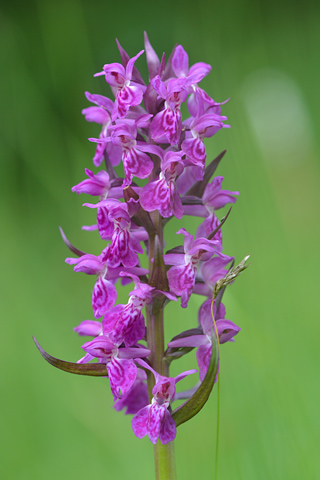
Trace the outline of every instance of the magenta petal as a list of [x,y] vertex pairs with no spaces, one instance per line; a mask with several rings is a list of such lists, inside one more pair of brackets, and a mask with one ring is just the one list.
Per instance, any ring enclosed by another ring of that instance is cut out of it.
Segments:
[[167,408],[165,405],[158,405],[156,402],[151,405],[151,407],[149,411],[149,431],[148,433],[150,441],[154,444],[156,444],[160,436],[160,432],[163,421],[164,421]]
[[199,375],[200,381],[204,381],[203,380],[205,376],[210,362],[212,350],[212,346],[211,344],[207,344],[199,347],[196,355],[199,368]]
[[126,267],[134,267],[139,263],[139,259],[137,254],[132,247],[131,239],[130,234],[128,230],[115,229],[115,232],[112,238],[112,243],[109,250],[108,259],[108,265],[114,268],[119,266],[121,263]]
[[102,335],[99,335],[89,342],[87,342],[81,347],[88,353],[94,357],[99,358],[105,361],[110,361],[114,347],[114,344],[106,337]]
[[194,347],[199,347],[208,343],[208,339],[207,339],[206,335],[192,335],[194,336],[180,338],[172,341],[168,343],[168,347],[172,348],[177,347],[183,347],[187,346]]
[[187,76],[188,74],[188,67],[189,65],[188,56],[186,52],[181,45],[178,45],[175,50],[172,60],[172,67],[174,72],[177,77]]
[[166,410],[165,413],[164,418],[163,418],[160,430],[160,440],[163,445],[164,445],[175,439],[176,435],[176,424],[168,410]]
[[107,240],[111,238],[114,230],[114,224],[109,218],[107,209],[103,207],[98,207],[97,212],[97,222],[99,231],[101,238]]
[[102,331],[102,326],[101,322],[88,320],[84,320],[86,321],[81,322],[78,326],[73,329],[76,332],[81,336],[99,336]]
[[167,96],[167,91],[166,87],[164,83],[161,79],[159,75],[157,75],[151,80],[151,84],[159,96],[165,99]]
[[114,304],[116,300],[117,296],[117,292],[115,286],[109,281],[103,278],[98,277],[96,284],[95,284],[92,296],[92,303],[94,315],[95,318],[99,318],[103,316]]
[[94,156],[93,159],[93,164],[97,167],[99,167],[100,166],[102,162],[104,157],[103,156],[106,146],[106,144],[104,143],[97,143],[96,151]]
[[138,54],[130,59],[127,64],[126,69],[126,75],[128,80],[131,80],[133,67],[135,62],[144,52],[144,50],[141,50]]
[[229,320],[222,319],[216,321],[217,331],[218,329],[219,340],[220,344],[222,344],[226,342],[231,340],[237,334],[238,334],[241,329],[241,328]]
[[152,161],[149,156],[141,151],[139,151],[138,147],[134,147],[129,150],[123,152],[123,159],[125,175],[126,177],[125,184],[128,185],[131,183],[133,175],[142,179],[149,176],[154,166]]
[[92,94],[86,91],[85,94],[86,98],[91,102],[96,104],[97,105],[104,108],[107,112],[111,112],[113,107],[113,102],[108,98],[98,94]]
[[111,390],[115,398],[121,398],[122,395],[126,394],[133,384],[136,378],[137,374],[137,368],[133,361],[134,360],[121,359],[113,357],[111,362],[107,363],[107,367],[110,383]]
[[[115,145],[111,142],[109,143],[108,143],[106,147],[106,151],[107,153],[112,166],[117,166],[121,162],[122,156],[122,149],[120,146],[116,145]],[[119,198],[121,197],[116,197]]]
[[127,86],[129,87],[124,87],[120,90],[119,91],[117,95],[117,98],[119,109],[122,108],[139,105],[142,101],[143,97],[143,92],[141,88],[134,86]]
[[129,347],[135,345],[138,341],[142,340],[145,335],[145,322],[144,317],[140,311],[139,313],[132,324],[128,327],[126,331],[125,330],[124,340],[126,347]]
[[109,115],[103,108],[99,107],[90,107],[83,109],[81,113],[84,115],[86,120],[90,122],[94,122],[103,125],[110,121],[111,120]]
[[[127,305],[119,304],[108,310],[103,319],[102,326],[103,324],[103,334],[110,337],[110,334],[113,330],[117,324],[117,323],[121,318],[122,313],[126,306]],[[118,342],[113,342],[116,343]]]
[[187,139],[182,142],[181,148],[191,162],[195,165],[204,167],[206,159],[206,151],[204,143],[198,138],[194,138],[192,139]]
[[103,265],[101,261],[95,256],[91,254],[85,254],[78,258],[66,258],[65,262],[72,265],[75,264],[74,271],[77,272],[83,272],[87,274],[96,274],[100,272],[103,267]]
[[126,408],[125,414],[136,414],[140,410],[148,405],[149,401],[147,384],[145,383],[146,379],[146,373],[142,370],[138,368],[136,379],[132,387],[122,398],[117,400],[114,405],[115,410],[119,411]]
[[135,435],[139,438],[142,438],[148,434],[149,420],[149,411],[151,407],[151,405],[147,405],[147,406],[143,408],[133,417],[131,422],[133,431]]
[[199,62],[195,64],[189,69],[189,75],[200,75],[204,76],[208,75],[212,68],[211,65],[207,64],[203,62]]
[[172,291],[177,295],[181,295],[185,290],[189,290],[193,288],[194,283],[195,279],[195,272],[193,268],[189,263],[184,265],[171,267],[168,272],[168,279],[171,291]]
[[176,218],[181,219],[183,216],[183,207],[181,199],[176,186],[172,181],[173,186],[171,194],[172,204],[172,209],[173,213]]

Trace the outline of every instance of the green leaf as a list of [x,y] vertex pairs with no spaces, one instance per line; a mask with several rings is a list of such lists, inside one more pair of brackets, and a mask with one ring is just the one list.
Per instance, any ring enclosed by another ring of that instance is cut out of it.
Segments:
[[81,364],[69,362],[64,361],[51,356],[44,350],[33,336],[33,339],[39,351],[42,356],[48,363],[61,370],[71,373],[80,375],[97,376],[108,376],[108,372],[105,364]]
[[215,378],[218,370],[219,360],[219,353],[218,342],[213,330],[212,333],[212,338],[214,341],[212,347],[212,353],[208,369],[205,378],[193,396],[173,411],[172,416],[177,426],[178,426],[189,420],[197,414],[203,407],[207,401],[214,385]]
[[218,166],[221,160],[225,154],[227,150],[224,150],[206,167],[204,175],[203,180],[197,182],[186,192],[186,196],[195,196],[201,198],[202,198],[205,189],[211,178]]

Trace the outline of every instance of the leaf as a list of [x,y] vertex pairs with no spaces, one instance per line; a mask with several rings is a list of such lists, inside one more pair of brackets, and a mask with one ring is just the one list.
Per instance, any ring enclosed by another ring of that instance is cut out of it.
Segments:
[[212,390],[218,369],[219,361],[219,351],[217,338],[212,330],[212,338],[214,342],[212,346],[212,353],[208,369],[205,377],[203,381],[192,397],[173,411],[172,416],[177,426],[178,426],[189,420],[197,414],[203,407],[207,401]]
[[108,376],[108,372],[105,364],[81,364],[69,362],[64,361],[51,356],[43,349],[37,341],[33,335],[33,339],[39,351],[42,356],[48,363],[61,370],[71,373],[80,375],[97,376]]
[[231,206],[227,213],[222,219],[220,223],[213,232],[209,235],[208,235],[207,239],[210,240],[211,240],[222,226],[226,221],[232,209],[232,207]]
[[196,196],[200,198],[202,198],[205,189],[211,178],[218,166],[221,160],[225,154],[227,150],[224,150],[206,167],[204,175],[203,180],[196,182],[186,193],[187,196]]
[[80,257],[84,255],[86,255],[86,253],[80,250],[73,246],[69,240],[67,238],[62,228],[59,226],[60,233],[65,244],[74,254]]

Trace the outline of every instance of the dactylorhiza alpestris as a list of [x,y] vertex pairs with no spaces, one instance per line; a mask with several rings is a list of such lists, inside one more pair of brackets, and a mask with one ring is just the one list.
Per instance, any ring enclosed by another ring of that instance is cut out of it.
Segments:
[[[84,320],[74,329],[79,335],[93,337],[82,345],[84,356],[76,363],[67,363],[50,356],[37,344],[43,356],[54,366],[73,373],[108,377],[114,400],[114,408],[133,416],[131,424],[134,433],[139,439],[147,435],[154,445],[159,441],[164,445],[174,440],[178,425],[192,417],[203,407],[217,378],[220,364],[219,345],[233,340],[241,329],[226,317],[225,307],[221,300],[225,288],[245,267],[244,262],[233,268],[234,257],[223,253],[221,228],[227,216],[219,220],[216,212],[228,204],[235,204],[239,192],[222,189],[223,176],[213,176],[225,151],[206,166],[205,138],[210,138],[223,128],[228,128],[227,117],[220,114],[223,103],[217,103],[199,85],[202,79],[210,73],[211,65],[200,62],[189,67],[188,55],[181,45],[175,46],[167,62],[164,53],[160,61],[145,33],[145,48],[131,59],[117,41],[122,63],[107,63],[96,76],[103,76],[113,95],[113,99],[86,92],[86,98],[93,104],[82,111],[87,121],[99,124],[102,128],[96,138],[89,138],[97,147],[92,161],[98,171],[85,170],[86,178],[71,190],[95,197],[94,203],[84,203],[96,216],[96,224],[83,229],[96,231],[107,244],[99,255],[82,252],[71,244],[61,230],[62,237],[75,256],[65,259],[77,271],[94,276],[92,298],[93,320]],[[163,313],[167,303],[180,301],[182,309],[187,307],[191,295],[201,295],[204,300],[192,330],[184,331],[184,325],[177,325],[178,334],[165,347]],[[187,215],[204,218],[194,236],[182,227],[177,233],[177,247],[165,252],[165,225],[174,217],[181,219]],[[170,363],[179,358],[196,348],[197,369],[183,372],[174,378],[169,376]],[[127,304],[116,304],[118,285],[133,282]],[[195,377],[195,387],[184,393],[176,392],[176,384],[190,373]],[[145,54],[150,80],[145,83],[134,63]],[[139,255],[147,253],[149,261],[148,269],[140,267]],[[180,107],[186,101],[189,117],[183,120]],[[173,410],[174,401],[182,397],[187,401]],[[117,173],[117,166],[122,163],[124,174],[122,179]]]

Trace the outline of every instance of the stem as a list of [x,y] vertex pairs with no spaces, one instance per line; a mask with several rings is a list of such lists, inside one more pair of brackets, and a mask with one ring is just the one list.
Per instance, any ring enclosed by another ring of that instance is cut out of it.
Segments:
[[[149,358],[152,368],[161,375],[165,376],[169,376],[169,365],[163,361],[164,353],[164,312],[163,303],[155,298],[150,304],[146,306],[147,334],[147,343],[151,353]],[[174,449],[173,441],[163,446],[159,439],[157,443],[154,447],[155,471],[155,480],[176,480],[176,475]],[[158,211],[151,213],[152,219],[157,231],[161,245],[163,245],[163,238],[162,219]],[[149,235],[149,272],[151,277],[153,268],[156,268],[151,260],[154,256],[155,239],[154,235]],[[152,397],[152,389],[154,385],[154,376],[148,373],[148,387],[150,402]]]
[[156,480],[176,480],[175,458],[174,451],[174,442],[171,442],[163,446],[159,440],[158,443],[154,446],[155,468],[155,476]]

